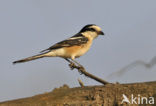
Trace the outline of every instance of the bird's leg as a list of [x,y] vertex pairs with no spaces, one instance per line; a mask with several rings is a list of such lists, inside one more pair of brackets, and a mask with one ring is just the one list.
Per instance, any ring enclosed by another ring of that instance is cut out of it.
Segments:
[[76,61],[77,60],[72,59],[72,61],[78,65],[79,67],[83,67],[81,64]]
[[[76,61],[72,59],[71,60],[67,58],[63,58],[70,63],[69,66],[71,69],[72,70],[75,68],[80,69],[78,70],[83,70],[84,68],[81,64]],[[79,71],[81,75],[83,73],[80,71]],[[76,66],[76,64],[77,64],[77,65]]]
[[73,63],[67,58],[63,58],[70,63]]
[[84,74],[80,71],[85,69],[84,68],[80,63],[79,63],[75,60],[73,59],[71,59],[72,61],[78,65],[79,66],[76,66],[79,71],[80,74]]
[[[81,74],[83,73],[79,70],[84,70],[84,67],[79,63],[73,59],[71,59],[71,60],[67,58],[63,58],[70,63],[69,66],[71,69],[72,71],[75,67],[76,68],[78,69],[80,74]],[[77,64],[77,65],[76,66],[76,64]]]
[[71,69],[72,71],[74,68],[75,65],[76,67],[75,63],[74,63],[70,60],[67,58],[63,58],[70,63],[69,66]]

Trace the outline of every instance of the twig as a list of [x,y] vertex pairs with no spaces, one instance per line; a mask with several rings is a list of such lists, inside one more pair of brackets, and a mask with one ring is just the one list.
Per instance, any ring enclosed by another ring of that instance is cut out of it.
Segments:
[[84,86],[84,84],[79,78],[78,81],[81,87],[83,88]]
[[76,66],[78,65],[74,65],[76,64],[67,59],[64,60],[66,60],[70,63],[69,66],[71,69],[72,71],[75,67],[81,74],[83,74],[88,77],[97,81],[105,85],[106,84],[110,83],[106,81],[100,78],[99,78],[92,74],[88,73],[82,65]]

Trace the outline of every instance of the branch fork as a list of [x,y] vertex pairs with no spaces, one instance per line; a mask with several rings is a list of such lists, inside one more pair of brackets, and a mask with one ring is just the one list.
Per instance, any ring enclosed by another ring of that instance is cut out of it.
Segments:
[[[69,66],[71,70],[75,69],[79,70],[77,71],[80,72],[81,76],[83,74],[88,77],[97,81],[105,85],[110,83],[106,81],[100,78],[99,78],[92,74],[88,73],[84,67],[76,61],[74,60],[70,61],[69,59],[64,59],[70,63]],[[76,64],[77,64],[77,65],[76,66]]]

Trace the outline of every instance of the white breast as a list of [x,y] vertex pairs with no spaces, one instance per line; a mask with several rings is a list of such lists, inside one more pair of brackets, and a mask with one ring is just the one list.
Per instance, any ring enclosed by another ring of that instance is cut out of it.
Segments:
[[88,51],[90,48],[92,44],[92,41],[87,42],[89,43],[83,45],[81,49],[80,48],[79,53],[78,51],[75,57],[76,57],[76,58],[81,56],[85,54],[87,51],[88,53]]

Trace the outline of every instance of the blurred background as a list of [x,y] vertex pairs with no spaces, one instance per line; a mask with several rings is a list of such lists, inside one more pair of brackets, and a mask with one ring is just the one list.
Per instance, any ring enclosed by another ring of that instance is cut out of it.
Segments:
[[12,62],[19,59],[34,55],[56,43],[69,37],[78,32],[81,28],[87,24],[95,24],[100,26],[106,34],[105,36],[99,36],[94,42],[89,52],[77,60],[85,67],[87,71],[99,77],[111,82],[130,83],[135,82],[152,81],[156,81],[156,57],[155,59],[156,53],[156,1],[152,0],[139,0],[135,1],[129,0],[130,1],[120,0],[113,1],[103,0],[70,0],[66,1],[60,0],[0,0],[0,52],[0,101],[3,101],[32,96],[34,95],[52,91],[54,88],[59,87],[65,84],[69,85],[71,87],[75,87],[79,86],[77,79],[79,78],[83,81],[85,85],[101,85],[101,84],[93,80],[80,75],[77,70],[70,70],[67,62],[60,58],[45,58],[21,64],[13,65]]

